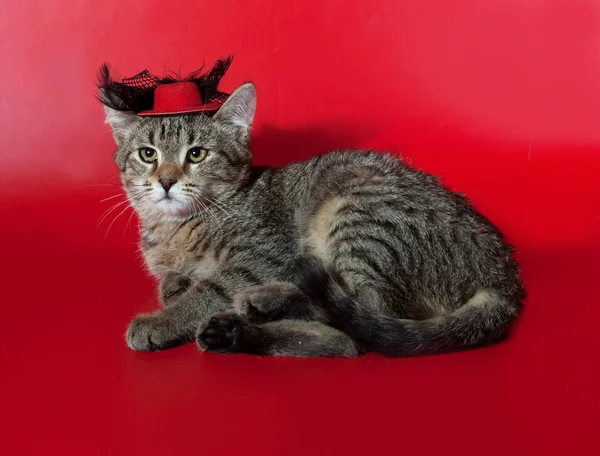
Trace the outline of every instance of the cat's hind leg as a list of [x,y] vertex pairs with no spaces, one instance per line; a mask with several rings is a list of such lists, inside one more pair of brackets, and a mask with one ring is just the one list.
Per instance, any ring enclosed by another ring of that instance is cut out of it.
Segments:
[[236,313],[221,313],[215,315],[207,322],[199,327],[196,338],[199,347],[205,351],[221,353],[240,353],[271,356],[306,357],[355,357],[359,355],[359,349],[355,342],[345,333],[319,322],[313,321],[285,320],[274,321],[262,324],[252,324]]
[[318,319],[318,315],[313,315],[317,308],[311,308],[308,297],[297,288],[294,284],[285,282],[277,282],[251,288],[238,293],[234,297],[234,307],[238,314],[242,315],[252,323],[258,324],[283,319],[290,319],[313,320]]

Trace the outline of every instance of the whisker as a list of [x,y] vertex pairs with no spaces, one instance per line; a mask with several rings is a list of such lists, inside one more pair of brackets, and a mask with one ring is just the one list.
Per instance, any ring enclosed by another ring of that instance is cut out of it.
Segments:
[[89,187],[103,187],[108,186],[113,187],[117,187],[120,185],[116,184],[84,184],[80,185],[77,185],[76,188]]
[[106,241],[108,234],[111,228],[115,222],[126,210],[131,208],[133,211],[133,208],[132,207],[128,205],[113,219],[108,228],[104,238],[104,242]]
[[97,225],[99,227],[106,217],[117,208],[122,205],[128,203],[128,199],[123,201],[119,202],[112,206],[103,213],[100,218]]
[[234,210],[223,202],[219,201],[215,199],[211,199],[208,201],[215,205],[214,206],[220,210],[225,214],[225,219],[222,220],[222,222],[227,220],[233,217],[232,213],[228,212],[228,209],[233,212]]
[[120,196],[125,196],[125,194],[123,193],[121,193],[119,194],[105,198],[101,200],[100,201],[100,202],[104,202],[108,200],[116,198]]
[[122,238],[124,238],[126,232],[128,227],[130,227],[130,223],[132,219],[135,214],[135,210],[132,210],[131,214],[125,226],[123,231],[123,235]]
[[121,186],[117,183],[113,183],[109,182],[112,181],[116,179],[119,179],[120,176],[116,175],[111,177],[104,183],[92,184],[87,184],[77,185],[76,188],[87,187],[94,187],[113,186]]

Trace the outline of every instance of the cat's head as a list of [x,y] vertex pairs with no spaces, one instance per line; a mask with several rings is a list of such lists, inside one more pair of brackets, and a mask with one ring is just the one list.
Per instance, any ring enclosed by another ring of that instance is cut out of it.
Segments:
[[139,116],[132,112],[125,112],[106,107],[106,122],[111,125],[118,148],[114,159],[121,170],[122,183],[133,206],[142,218],[165,219],[184,219],[204,210],[215,201],[234,191],[242,184],[249,172],[251,157],[249,145],[250,131],[256,104],[256,94],[254,86],[249,83],[241,86],[231,95],[215,115],[211,117],[201,114],[161,116]]

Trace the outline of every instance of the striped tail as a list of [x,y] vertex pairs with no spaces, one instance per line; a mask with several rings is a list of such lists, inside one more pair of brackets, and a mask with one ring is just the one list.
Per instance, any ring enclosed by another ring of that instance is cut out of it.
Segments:
[[480,290],[466,303],[451,314],[424,320],[412,320],[395,318],[378,314],[354,301],[344,290],[341,285],[342,281],[329,274],[316,258],[302,256],[296,261],[297,285],[328,317],[328,324],[344,332],[354,339],[364,349],[392,357],[404,357],[437,354],[458,351],[480,347],[499,342],[507,337],[511,325],[519,313],[520,305],[519,301],[511,302],[492,290]]

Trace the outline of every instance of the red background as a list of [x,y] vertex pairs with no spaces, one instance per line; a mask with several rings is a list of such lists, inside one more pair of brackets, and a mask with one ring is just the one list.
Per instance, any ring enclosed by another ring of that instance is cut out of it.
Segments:
[[[570,455],[599,454],[600,383],[598,322],[600,318],[600,2],[590,0],[447,0],[175,1],[102,0],[4,2],[0,16],[0,184],[1,370],[3,454],[259,454],[263,455],[396,454],[517,454]],[[254,145],[256,162],[280,165],[338,147],[382,148],[403,153],[415,166],[441,175],[449,187],[463,192],[516,243],[529,295],[524,315],[509,342],[488,349],[437,357],[389,360],[372,355],[356,360],[294,360],[200,354],[193,345],[159,353],[143,354],[127,350],[122,335],[133,314],[156,307],[152,282],[143,272],[136,251],[135,218],[127,211],[108,229],[118,209],[97,226],[98,218],[120,198],[100,201],[120,192],[111,155],[115,147],[94,94],[94,74],[101,62],[110,61],[123,77],[146,68],[160,73],[165,66],[186,72],[233,52],[237,57],[222,86],[228,90],[251,78],[259,90]]]

